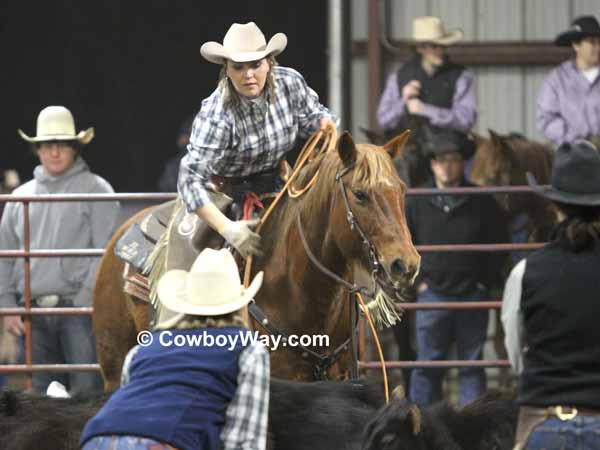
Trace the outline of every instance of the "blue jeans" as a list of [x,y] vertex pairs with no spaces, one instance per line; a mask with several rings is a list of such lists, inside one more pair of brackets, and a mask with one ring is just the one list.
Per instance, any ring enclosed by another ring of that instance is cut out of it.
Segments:
[[[451,343],[456,342],[457,358],[463,360],[481,360],[486,334],[489,314],[488,310],[439,310],[417,310],[416,315],[416,326],[417,360],[422,361],[446,360]],[[442,383],[446,369],[430,368],[415,368],[411,376],[410,391],[410,400],[423,408],[442,399]],[[486,374],[484,368],[459,368],[460,402],[461,406],[473,400],[486,390]],[[417,302],[422,303],[453,301],[468,301],[483,300],[487,298],[487,291],[478,288],[473,294],[458,297],[443,295],[428,288],[423,292],[418,294]]]
[[[95,343],[90,316],[31,316],[32,330],[32,364],[93,364],[97,363]],[[103,382],[99,372],[72,372],[68,373],[54,372],[33,372],[32,382],[34,391],[44,394],[51,381],[55,380],[63,384],[72,396],[79,395],[91,396],[103,393]],[[23,335],[20,339],[20,360],[24,361],[25,340]]]
[[82,450],[168,450],[168,446],[151,439],[147,438],[132,436],[97,436],[86,442],[82,448]]
[[563,421],[556,417],[549,418],[534,428],[525,445],[523,450],[560,450],[564,449],[575,450],[596,450],[600,449],[600,416],[577,416],[574,419]]

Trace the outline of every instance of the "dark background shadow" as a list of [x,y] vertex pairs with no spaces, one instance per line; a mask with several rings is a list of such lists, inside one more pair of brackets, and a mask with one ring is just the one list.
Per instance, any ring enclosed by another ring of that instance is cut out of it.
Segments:
[[277,59],[280,64],[297,69],[327,105],[327,56],[326,51],[327,1],[288,2],[279,0],[227,1],[157,0],[55,1],[5,0],[0,3],[0,54],[3,58],[0,73],[0,92],[2,115],[0,130],[0,168],[16,168],[24,181],[30,179],[36,162],[26,143],[16,135],[19,127],[29,135],[35,135],[36,117],[43,107],[55,104],[64,105],[74,113],[77,131],[94,125],[97,136],[84,151],[84,157],[94,172],[106,178],[117,192],[155,192],[157,180],[167,160],[176,154],[176,135],[184,118],[197,114],[201,101],[215,89],[219,67],[204,60],[198,51],[202,43],[211,40],[221,42],[231,23],[255,21],[268,39],[276,32],[284,32],[288,37],[288,47]]

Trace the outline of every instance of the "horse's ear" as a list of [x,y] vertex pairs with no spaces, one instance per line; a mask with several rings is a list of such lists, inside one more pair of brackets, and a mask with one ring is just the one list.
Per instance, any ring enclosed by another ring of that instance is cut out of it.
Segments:
[[383,148],[389,153],[392,160],[399,156],[402,152],[410,134],[410,130],[405,130],[403,133],[395,137],[383,145]]
[[514,156],[510,145],[508,145],[505,137],[497,133],[490,129],[488,129],[490,136],[493,148],[498,151],[511,161],[514,159]]
[[488,128],[488,132],[490,136],[490,139],[492,143],[494,148],[501,149],[504,147],[503,138],[497,133],[493,130]]
[[348,131],[344,131],[338,140],[337,147],[338,153],[345,167],[347,167],[355,163],[357,153],[355,144],[351,135]]
[[468,135],[469,138],[473,140],[476,146],[478,146],[485,142],[487,139],[475,132],[469,132]]
[[412,426],[413,435],[416,436],[420,433],[421,429],[421,425],[422,419],[421,412],[418,406],[414,404],[410,406],[408,411]]

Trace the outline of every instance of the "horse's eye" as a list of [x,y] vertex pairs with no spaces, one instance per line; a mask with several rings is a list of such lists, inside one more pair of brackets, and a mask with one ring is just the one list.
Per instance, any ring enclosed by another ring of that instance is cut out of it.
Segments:
[[360,202],[364,202],[368,200],[369,198],[366,192],[359,190],[354,190],[352,191],[356,199]]

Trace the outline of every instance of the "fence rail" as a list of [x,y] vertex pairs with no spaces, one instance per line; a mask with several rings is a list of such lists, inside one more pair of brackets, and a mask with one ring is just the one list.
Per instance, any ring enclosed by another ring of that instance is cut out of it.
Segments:
[[[121,194],[59,194],[26,196],[10,195],[0,195],[0,202],[18,202],[23,204],[24,223],[24,250],[0,250],[0,258],[24,258],[25,289],[24,294],[25,306],[20,308],[0,308],[0,317],[11,315],[22,315],[25,319],[25,364],[14,364],[0,365],[0,374],[13,373],[28,373],[27,385],[31,388],[31,373],[39,372],[99,371],[101,367],[97,364],[31,364],[31,316],[54,315],[91,315],[94,309],[90,307],[56,308],[32,308],[30,288],[30,258],[77,257],[101,257],[104,253],[104,249],[30,249],[30,236],[29,209],[30,203],[44,202],[105,201],[133,201],[137,200],[166,201],[174,199],[177,195],[173,193],[125,193]],[[433,195],[446,194],[469,195],[496,194],[521,194],[534,192],[529,186],[506,186],[504,187],[479,187],[439,189],[429,188],[425,189],[419,188],[408,189],[407,195]],[[423,245],[415,247],[420,252],[487,251],[502,251],[533,250],[541,247],[544,243],[515,244],[504,243],[500,244]],[[506,367],[510,364],[505,360],[489,360],[473,361],[448,360],[444,361],[385,361],[386,368],[418,368],[485,367]],[[466,303],[460,302],[439,302],[423,304],[415,303],[402,303],[399,308],[405,310],[451,309],[455,310],[478,309],[500,309],[501,301],[479,301]],[[359,369],[381,369],[381,362],[358,360]],[[359,346],[364,349],[364,341]],[[365,333],[361,333],[362,341]]]

